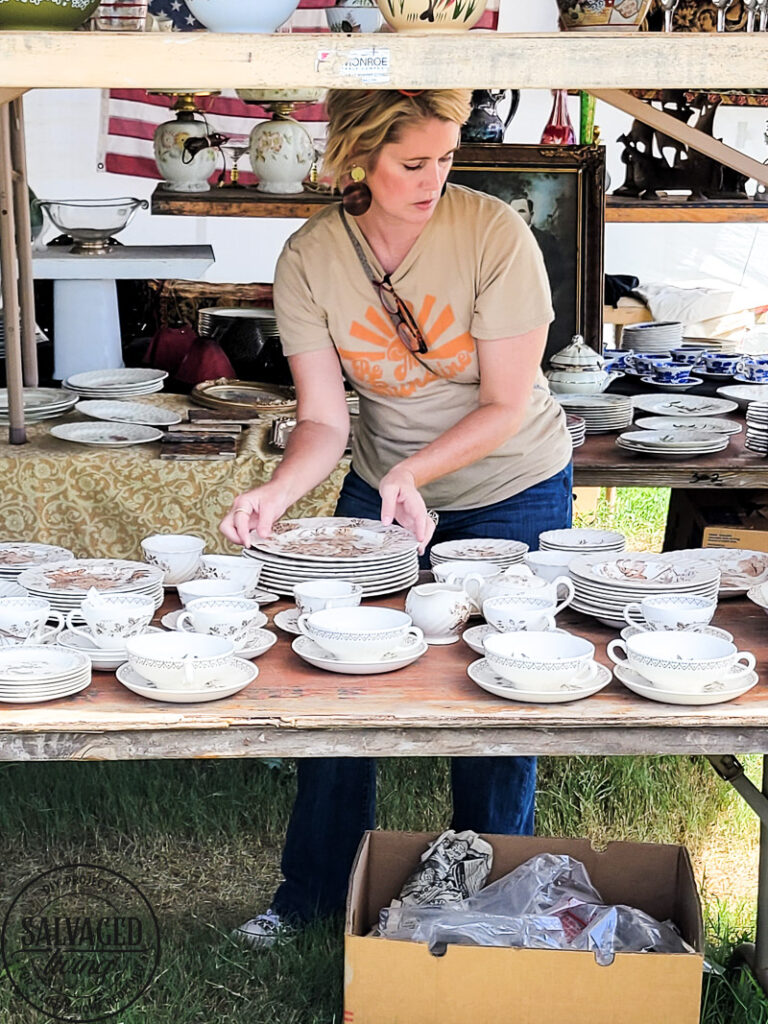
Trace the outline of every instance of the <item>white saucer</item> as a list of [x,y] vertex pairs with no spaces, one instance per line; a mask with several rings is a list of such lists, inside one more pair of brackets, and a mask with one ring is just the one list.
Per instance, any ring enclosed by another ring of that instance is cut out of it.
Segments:
[[[700,635],[707,636],[724,640],[728,642],[733,642],[733,636],[726,630],[708,625],[695,630],[683,630],[680,632],[694,632]],[[625,641],[636,635],[646,632],[652,632],[649,630],[645,630],[638,626],[626,626],[621,632],[621,636]]]
[[411,645],[400,648],[381,659],[374,662],[361,663],[342,661],[327,652],[308,636],[300,635],[290,644],[295,653],[305,661],[318,668],[341,674],[364,675],[379,674],[394,671],[411,664],[428,651],[427,642],[415,640]]
[[73,685],[71,689],[68,689],[62,692],[56,690],[31,692],[26,695],[21,697],[9,696],[4,696],[0,697],[0,703],[5,704],[23,704],[40,703],[67,698],[80,692],[90,686],[91,681],[90,676],[88,679]]
[[[261,628],[267,621],[267,616],[261,612],[255,620],[256,624],[249,632],[245,648],[235,650],[235,655],[240,658],[249,659],[256,658],[271,648],[277,640],[277,635],[269,630]],[[166,613],[161,619],[161,623],[169,629],[187,633],[195,633],[188,623],[179,628],[176,624],[182,610]]]
[[708,686],[718,688],[695,694],[686,694],[667,691],[655,686],[639,673],[623,665],[615,665],[613,671],[615,676],[631,691],[645,698],[662,703],[687,706],[700,706],[716,704],[732,700],[746,693],[758,683],[758,674],[754,671],[749,671],[738,677],[738,681],[730,684],[726,682],[716,682]]
[[215,681],[198,690],[184,690],[162,689],[144,677],[127,663],[117,667],[116,674],[118,680],[131,691],[149,699],[174,703],[197,703],[218,700],[232,695],[242,690],[254,680],[258,674],[258,668],[250,662],[238,657],[233,657],[226,666],[226,678],[219,681]]
[[[484,655],[485,651],[483,643],[484,638],[491,635],[499,635],[500,631],[490,624],[486,623],[468,628],[462,633],[462,639],[474,652]],[[557,628],[551,632],[564,633],[567,631]]]
[[598,663],[595,677],[585,686],[547,692],[522,690],[514,687],[507,681],[493,671],[484,657],[468,665],[467,672],[470,678],[482,688],[496,696],[515,701],[546,704],[567,702],[586,698],[600,691],[611,682],[611,670]]
[[300,631],[298,627],[298,619],[300,614],[297,607],[292,607],[276,613],[273,617],[274,625],[286,632],[296,635],[300,635]]
[[676,392],[685,391],[704,382],[700,378],[690,376],[687,381],[681,382],[661,382],[649,376],[644,376],[640,379],[645,383],[663,390]]

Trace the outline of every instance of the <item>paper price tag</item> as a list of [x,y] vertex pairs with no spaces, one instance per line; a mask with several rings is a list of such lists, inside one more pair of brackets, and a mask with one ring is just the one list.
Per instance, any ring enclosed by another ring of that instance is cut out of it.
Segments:
[[390,49],[383,47],[371,47],[345,51],[317,51],[316,70],[330,66],[341,76],[355,78],[366,84],[387,84],[390,80]]

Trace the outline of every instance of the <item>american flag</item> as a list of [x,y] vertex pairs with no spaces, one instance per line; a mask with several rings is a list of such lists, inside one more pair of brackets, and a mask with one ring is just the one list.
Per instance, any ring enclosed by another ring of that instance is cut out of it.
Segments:
[[[155,163],[153,152],[153,132],[158,125],[172,118],[169,108],[174,102],[171,97],[150,95],[144,90],[114,89],[103,92],[102,118],[97,169],[105,172],[157,179],[162,177]],[[258,105],[243,102],[233,90],[223,90],[220,95],[199,98],[198,105],[213,131],[226,135],[248,135],[253,126],[271,115]],[[334,5],[334,0],[300,0],[299,7],[284,26],[294,32],[328,32],[324,8]],[[190,12],[184,0],[150,0],[149,9],[152,15],[172,21],[174,31],[190,31],[204,29]],[[303,123],[316,142],[321,142],[325,132],[325,113],[321,103],[298,107],[294,116]],[[476,28],[496,30],[499,0],[490,0]],[[240,173],[241,184],[251,184],[255,180],[246,163]],[[210,181],[218,178],[218,169]]]

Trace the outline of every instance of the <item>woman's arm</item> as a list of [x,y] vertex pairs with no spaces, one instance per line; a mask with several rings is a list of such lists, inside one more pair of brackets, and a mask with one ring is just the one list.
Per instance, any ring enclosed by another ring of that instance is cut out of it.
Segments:
[[480,373],[479,406],[418,452],[394,466],[380,482],[379,489],[382,496],[382,520],[389,523],[394,517],[405,526],[404,515],[409,521],[407,525],[419,536],[415,524],[424,525],[426,510],[418,492],[421,487],[481,459],[492,452],[517,432],[522,423],[545,347],[548,330],[546,325],[519,336],[490,341],[480,341],[477,346]]
[[236,497],[230,511],[221,522],[220,529],[230,541],[248,546],[250,530],[255,530],[261,537],[268,537],[275,521],[297,500],[330,475],[343,455],[349,432],[349,417],[340,365],[334,348],[325,348],[288,357],[297,395],[297,424],[289,437],[283,458],[269,481]]

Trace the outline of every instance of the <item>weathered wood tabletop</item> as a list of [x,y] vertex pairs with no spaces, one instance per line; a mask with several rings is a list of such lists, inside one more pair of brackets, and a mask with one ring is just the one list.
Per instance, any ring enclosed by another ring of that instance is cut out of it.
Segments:
[[[518,754],[767,753],[768,745],[768,617],[745,598],[720,603],[713,623],[733,632],[739,648],[755,652],[762,681],[748,694],[728,703],[704,707],[672,706],[643,700],[614,681],[603,691],[586,700],[554,705],[531,705],[494,697],[477,687],[466,674],[466,666],[477,657],[462,641],[448,646],[433,646],[417,663],[396,672],[370,676],[336,675],[308,666],[289,648],[292,637],[276,628],[279,643],[257,660],[259,677],[237,696],[206,704],[182,705],[148,701],[123,688],[112,673],[95,673],[91,687],[69,699],[34,705],[0,705],[0,760],[31,760],[294,756],[356,756]],[[604,648],[617,633],[578,613],[564,612],[557,623],[592,640],[596,646],[598,661],[609,664]],[[382,602],[402,607],[402,593]],[[288,605],[283,602],[264,609],[270,614]]]

